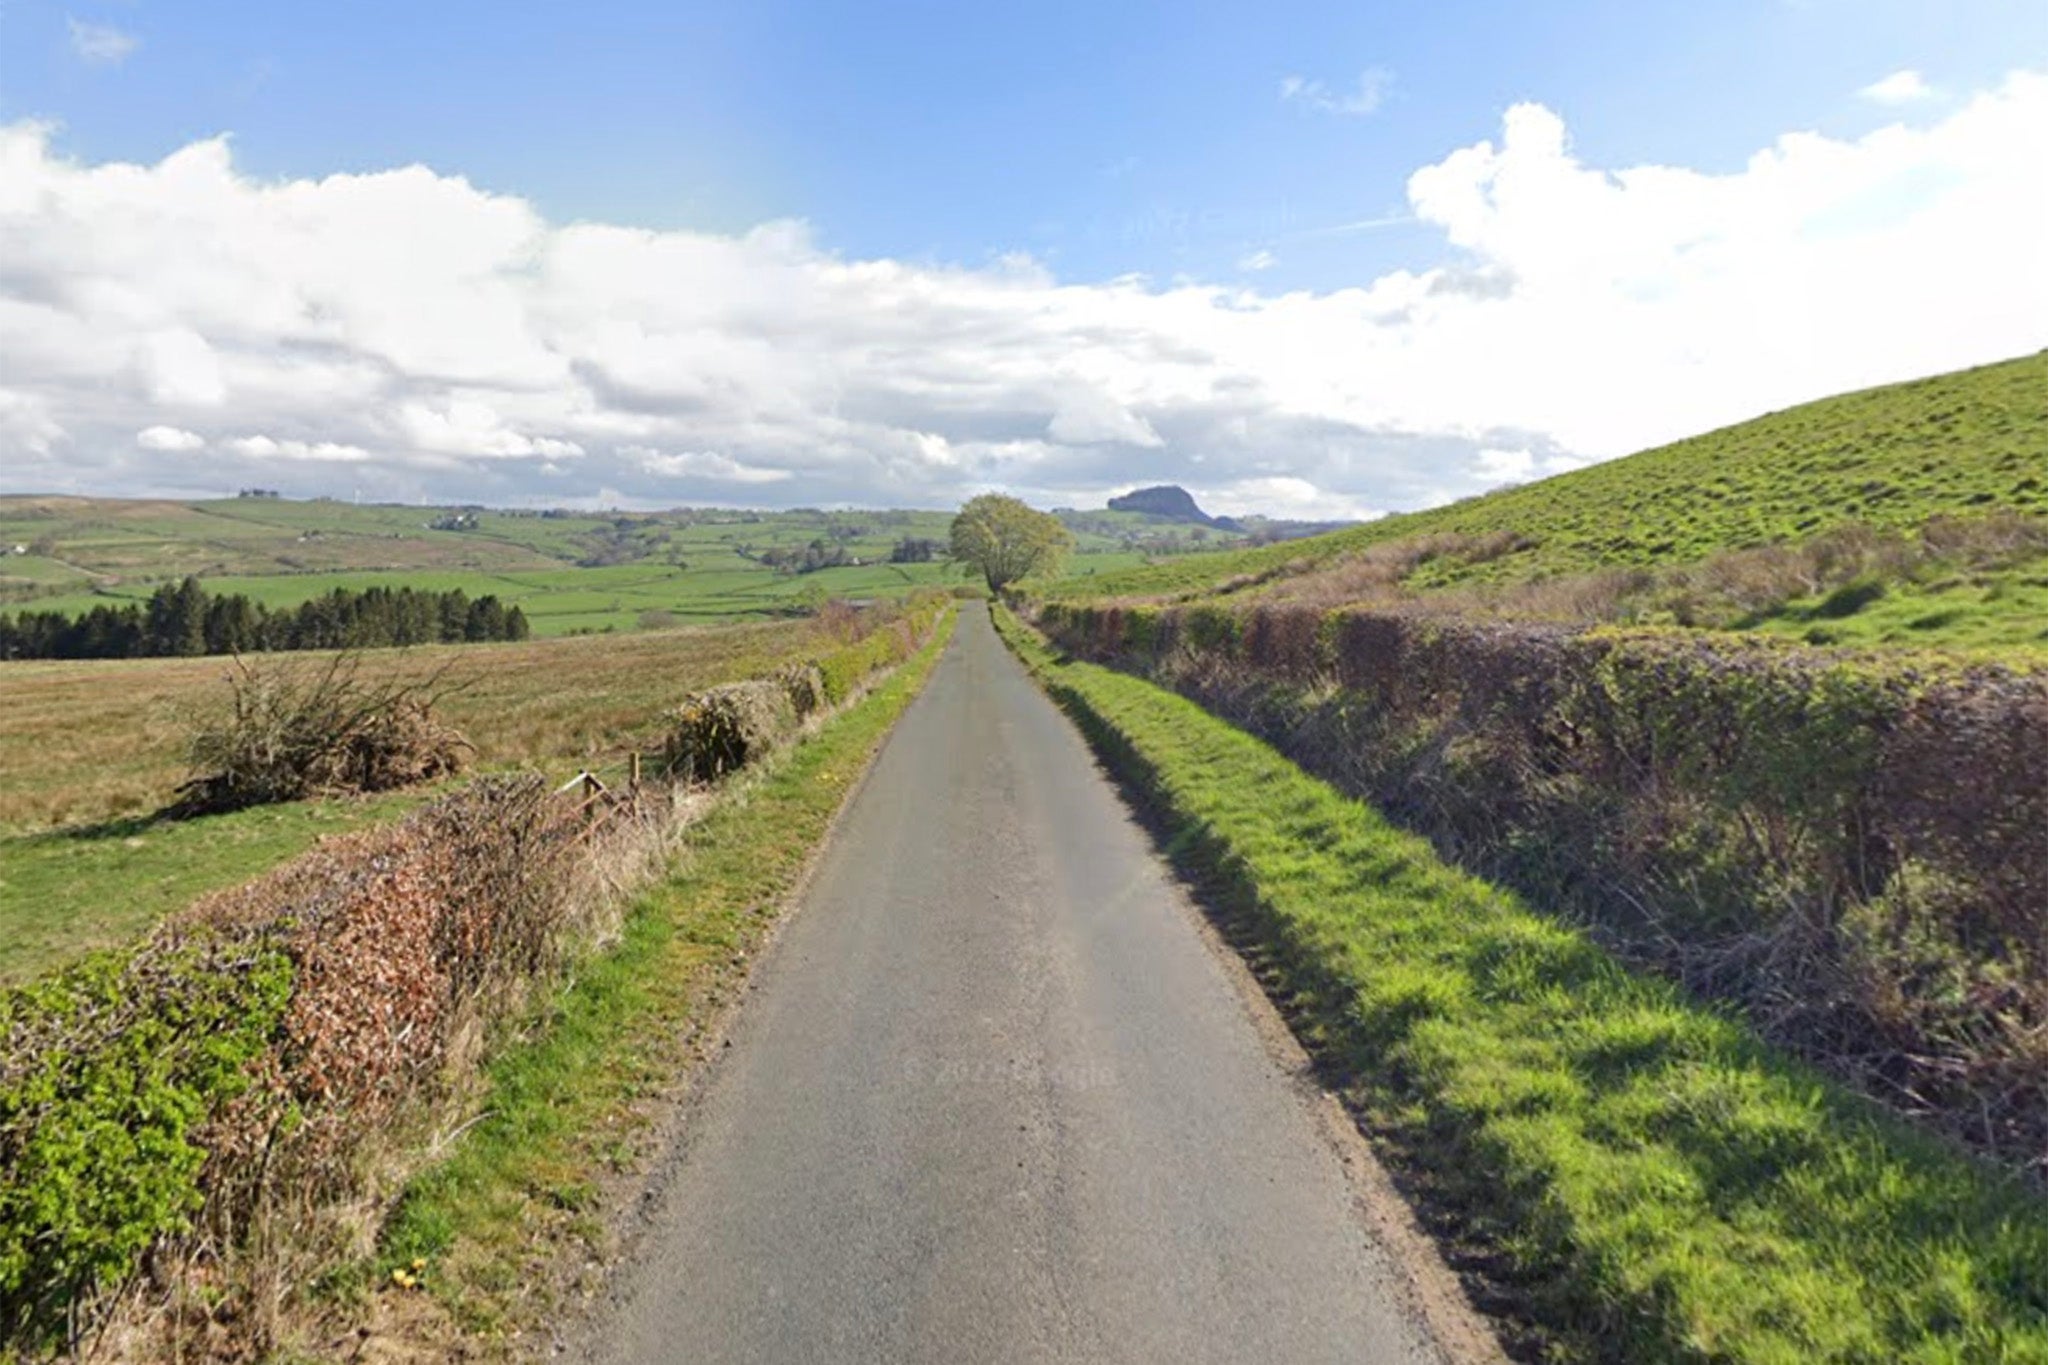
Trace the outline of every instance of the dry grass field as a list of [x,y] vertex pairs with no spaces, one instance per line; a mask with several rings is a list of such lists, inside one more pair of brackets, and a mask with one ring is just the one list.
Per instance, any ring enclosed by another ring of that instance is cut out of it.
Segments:
[[[364,677],[425,676],[447,667],[445,713],[476,745],[479,766],[571,764],[613,753],[682,692],[773,668],[814,646],[807,623],[771,623],[525,642],[376,651],[362,655]],[[225,694],[226,658],[11,663],[0,667],[0,835],[144,815],[162,806],[184,774],[183,745],[189,718]],[[258,667],[318,669],[330,655],[264,656]]]
[[[185,821],[152,820],[185,775],[183,749],[188,719],[224,694],[228,659],[194,659],[0,664],[0,986],[85,951],[118,943],[200,894],[255,874],[326,836],[390,817],[423,799],[424,792],[292,803]],[[419,676],[447,667],[444,712],[475,744],[478,768],[533,765],[569,777],[580,768],[616,765],[630,740],[651,738],[660,711],[694,689],[761,673],[832,644],[804,620],[527,642],[368,652],[362,658],[363,676]],[[328,655],[265,656],[260,667],[321,668]]]

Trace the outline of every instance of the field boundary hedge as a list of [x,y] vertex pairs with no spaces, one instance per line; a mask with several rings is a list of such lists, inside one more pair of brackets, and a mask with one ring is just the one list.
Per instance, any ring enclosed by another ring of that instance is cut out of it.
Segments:
[[[626,902],[666,864],[683,829],[707,804],[695,788],[658,782],[612,792],[598,808],[531,773],[487,777],[438,799],[395,824],[333,839],[246,885],[203,898],[132,949],[100,954],[0,996],[0,1355],[83,1348],[121,1306],[150,1300],[148,1329],[195,1354],[260,1352],[273,1342],[284,1264],[296,1272],[344,1254],[363,1222],[354,1206],[388,1196],[389,1159],[475,1071],[495,1022],[512,1016],[536,986],[617,933]],[[936,594],[848,629],[851,636],[804,671],[810,710],[849,703],[880,673],[912,657],[952,610]]]
[[1053,639],[1075,655],[1135,670],[1205,704],[1434,842],[1441,853],[1585,924],[1630,961],[1669,974],[1699,996],[1734,1003],[1766,1034],[1899,1111],[1960,1139],[2011,1168],[2048,1178],[2048,677],[1995,666],[1819,650],[1689,632],[1473,624],[1348,610],[1048,604],[1036,618]]
[[608,1292],[620,1250],[614,1217],[645,1193],[647,1172],[675,1140],[676,1098],[696,1085],[695,1065],[714,1053],[747,977],[814,868],[817,854],[898,718],[937,668],[959,616],[949,613],[914,657],[851,701],[816,736],[752,770],[690,830],[682,856],[666,875],[635,901],[616,946],[580,965],[572,984],[543,1004],[548,1027],[493,1056],[470,1112],[477,1119],[448,1157],[416,1172],[382,1227],[369,1280],[386,1286],[398,1275],[415,1281],[442,1316],[424,1321],[396,1295],[396,1357],[446,1354],[451,1331],[468,1343],[502,1344],[543,1327],[562,1340],[564,1308]]
[[1562,1359],[1621,1361],[2048,1361],[2048,1213],[2009,1178],[1910,1127],[1763,1044],[1739,1021],[1690,1001],[1671,983],[1627,969],[1584,934],[1532,912],[1518,896],[1446,866],[1431,847],[1195,702],[1122,672],[1054,657],[1014,616],[997,613],[1003,633],[1117,774],[1169,826],[1168,850],[1258,948],[1269,986],[1363,1121],[1510,1291]]

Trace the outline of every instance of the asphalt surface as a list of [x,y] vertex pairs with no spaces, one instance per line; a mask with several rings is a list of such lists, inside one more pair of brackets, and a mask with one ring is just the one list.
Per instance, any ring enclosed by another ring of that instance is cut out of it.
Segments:
[[926,690],[902,719],[824,855],[802,905],[769,956],[697,1110],[592,1358],[635,1365],[657,1362],[1424,1361],[1438,1356],[1398,1293],[1390,1253],[1372,1240],[1340,1159],[1296,1077],[1269,1046],[1190,907],[1065,718],[1037,690],[973,607]]

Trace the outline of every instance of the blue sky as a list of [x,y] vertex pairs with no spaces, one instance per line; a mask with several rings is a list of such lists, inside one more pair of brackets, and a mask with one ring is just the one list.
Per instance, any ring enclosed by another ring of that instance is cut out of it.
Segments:
[[[233,174],[248,188],[419,165],[530,208],[550,228],[609,223],[735,242],[762,223],[801,221],[805,252],[828,260],[1003,273],[1024,253],[1052,286],[1094,286],[1138,274],[1157,298],[1183,285],[1324,297],[1373,287],[1391,272],[1506,268],[1440,218],[1418,217],[1409,177],[1465,148],[1499,140],[1510,107],[1538,103],[1567,127],[1566,155],[1599,174],[1653,165],[1731,179],[1786,135],[1809,131],[1848,147],[1891,125],[1929,131],[2016,72],[2048,65],[2048,5],[2030,0],[1731,0],[1727,3],[1098,4],[391,4],[53,3],[7,0],[0,12],[0,125],[38,126],[45,158],[79,167],[156,162],[226,133]],[[1465,470],[1328,489],[1329,473],[1303,476],[1335,505],[1367,510],[1467,491],[1490,439],[1529,452],[1529,465],[1617,452],[1520,416],[1472,427]],[[998,459],[975,467],[989,480],[1061,494],[1112,486],[1177,442],[1131,401],[1145,382],[1097,381],[1137,439],[1066,442],[1102,456],[1099,472],[1078,478],[1059,449],[1041,453],[1045,480],[1022,481]],[[745,463],[729,430],[672,433],[698,455]],[[202,326],[159,317],[151,336],[182,328],[215,353],[226,343]],[[1913,197],[1931,171],[1919,165],[1882,192]],[[936,416],[891,412],[897,430],[940,429]],[[1395,437],[1447,437],[1394,413]],[[527,435],[595,450],[589,433]],[[1294,476],[1271,461],[1238,481]],[[491,397],[441,394],[438,411]],[[680,479],[678,489],[705,497],[722,490]],[[1330,468],[1372,465],[1358,450]],[[1872,85],[1912,74],[1887,97]]]
[[[154,160],[190,140],[231,131],[242,167],[258,176],[311,176],[419,162],[531,200],[550,217],[730,231],[779,217],[809,220],[823,245],[852,255],[971,263],[1026,250],[1080,281],[1133,273],[1226,278],[1260,248],[1275,257],[1273,285],[1329,289],[1427,255],[1429,233],[1345,226],[1403,215],[1406,174],[1450,148],[1488,135],[1507,104],[1538,99],[1565,115],[1588,162],[1730,169],[1785,129],[1861,133],[1884,114],[1853,92],[1895,69],[1914,68],[1932,82],[1969,89],[2048,53],[2048,7],[2037,0],[1735,0],[1713,3],[1106,4],[631,3],[57,4],[10,0],[0,20],[0,116],[57,119],[66,149],[96,159]],[[1327,111],[1277,93],[1290,75],[1351,95],[1369,71],[1385,86],[1371,113]],[[78,61],[69,21],[116,27],[140,43],[117,68]]]

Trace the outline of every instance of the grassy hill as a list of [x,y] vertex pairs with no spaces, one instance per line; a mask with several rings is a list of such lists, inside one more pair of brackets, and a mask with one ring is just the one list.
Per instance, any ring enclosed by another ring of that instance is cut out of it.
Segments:
[[1047,587],[1055,598],[1292,595],[1552,619],[1647,620],[1765,630],[1824,642],[2035,647],[2048,633],[2048,434],[2048,352],[1994,365],[1825,399],[1584,470],[1304,541],[1176,560]]
[[1528,545],[1464,576],[1531,577],[1611,566],[1692,561],[1732,548],[1795,540],[1851,520],[1892,528],[1915,528],[1934,516],[2000,507],[2048,514],[2048,351],[2000,364],[1824,399],[1611,462],[1425,511],[1394,516],[1315,539],[1201,557],[1095,580],[1089,593],[1168,593],[1305,559],[1323,559],[1423,534],[1514,532]]

